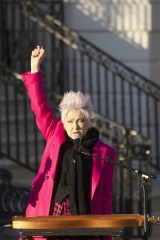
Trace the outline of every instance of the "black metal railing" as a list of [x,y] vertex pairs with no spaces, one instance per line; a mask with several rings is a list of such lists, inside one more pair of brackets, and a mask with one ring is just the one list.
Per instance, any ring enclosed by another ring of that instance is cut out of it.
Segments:
[[[22,11],[24,15],[42,29],[46,30],[51,35],[55,37],[65,44],[64,51],[64,60],[62,65],[59,65],[57,76],[53,75],[54,76],[50,83],[46,83],[50,89],[50,87],[56,91],[63,92],[69,90],[79,90],[89,92],[92,97],[96,111],[105,116],[107,116],[111,119],[139,132],[148,138],[151,138],[152,144],[152,166],[159,171],[160,167],[160,149],[159,151],[160,117],[159,113],[160,105],[160,86],[156,84],[130,68],[92,44],[81,36],[76,32],[72,30],[54,17],[45,12],[40,10],[32,1],[25,1],[22,7]],[[53,87],[56,85],[54,81],[58,81],[62,87]],[[49,66],[46,64],[46,74],[48,79]]]
[[[96,111],[103,115],[139,132],[143,135],[152,140],[152,166],[159,170],[159,148],[160,118],[159,114],[160,98],[160,87],[129,68],[122,64],[122,63],[90,43],[61,22],[39,8],[31,1],[7,1],[9,5],[5,5],[5,1],[1,1],[1,10],[2,14],[1,29],[2,33],[0,38],[2,47],[3,46],[0,57],[5,65],[14,69],[18,72],[29,70],[29,56],[32,48],[38,43],[42,44],[46,49],[48,56],[42,71],[46,74],[44,84],[48,90],[52,89],[56,92],[61,93],[67,90],[76,89],[88,92],[91,94]],[[52,42],[54,38],[54,43],[52,46]],[[11,7],[14,11],[10,11]],[[11,23],[11,19],[15,19]]]
[[[44,142],[40,132],[37,129],[35,125],[35,119],[30,109],[30,102],[26,94],[26,90],[25,90],[21,75],[15,72],[8,68],[5,68],[3,64],[0,64],[0,69],[1,75],[0,79],[1,89],[1,96],[0,100],[1,104],[0,112],[1,110],[0,124],[1,142],[0,146],[1,154],[15,160],[23,165],[28,166],[30,170],[37,171],[39,164],[37,160],[41,155],[43,151],[45,142]],[[139,133],[131,129],[131,130],[120,124],[95,112],[94,111],[93,125],[98,128],[100,133],[101,137],[105,139],[109,144],[114,145],[118,148],[123,146],[124,155],[121,150],[121,155],[123,155],[123,160],[125,160],[124,153],[127,158],[125,147],[127,150],[127,140],[132,144],[143,144],[150,145],[150,139],[144,137]],[[59,113],[57,110],[57,106],[61,99],[61,95],[57,94],[54,92],[48,92],[46,88],[46,92],[50,101],[50,103],[55,110],[57,117],[59,117]],[[33,169],[29,163],[30,158],[29,153],[34,157],[34,164]],[[21,149],[24,144],[24,150]],[[31,149],[28,148],[31,146]]]
[[[45,82],[48,88],[55,86],[57,90],[61,89],[60,73],[59,69],[63,69],[63,43],[56,38],[45,30],[44,30],[35,23],[31,21],[24,16],[21,11],[24,5],[25,5],[25,1],[17,0],[0,0],[0,45],[4,47],[0,50],[0,61],[4,63],[6,66],[11,68],[20,73],[26,71],[30,69],[30,64],[29,60],[30,54],[33,49],[37,44],[42,46],[43,45],[50,54],[47,60],[46,69],[44,69],[46,77],[49,80]],[[41,11],[46,11],[50,14],[53,14],[59,20],[63,23],[64,19],[63,0],[54,0],[56,1],[48,0],[33,0],[39,6]]]
[[[0,111],[1,112],[0,121],[1,142],[0,144],[1,156],[6,157],[27,168],[33,171],[36,171],[39,165],[39,157],[43,150],[44,146],[44,142],[42,141],[42,137],[40,133],[35,125],[35,120],[33,115],[30,111],[30,102],[28,101],[22,81],[19,80],[15,81],[15,77],[8,73],[6,76],[3,71],[3,74],[0,78],[0,93],[1,91],[0,106],[1,104]],[[2,74],[2,68],[0,73]]]
[[[130,128],[140,132],[145,136],[152,139],[152,165],[156,170],[160,169],[159,163],[160,161],[159,139],[160,129],[160,118],[159,114],[160,102],[160,86],[152,82],[123,64],[119,61],[92,44],[82,37],[76,32],[72,30],[67,26],[63,24],[63,17],[55,18],[51,13],[58,17],[58,13],[48,9],[58,9],[48,4],[48,8],[41,7],[45,1],[30,1],[1,1],[1,30],[2,32],[0,40],[3,47],[1,52],[0,57],[5,64],[18,72],[29,70],[29,58],[31,50],[38,44],[42,45],[46,48],[47,54],[46,65],[42,68],[45,75],[45,84],[47,89],[52,89],[59,93],[72,89],[85,91],[90,93],[94,102],[95,110],[101,114]],[[62,1],[55,1],[59,3],[59,12],[63,12]],[[46,1],[54,4],[53,1]],[[14,8],[14,12],[9,10]]]

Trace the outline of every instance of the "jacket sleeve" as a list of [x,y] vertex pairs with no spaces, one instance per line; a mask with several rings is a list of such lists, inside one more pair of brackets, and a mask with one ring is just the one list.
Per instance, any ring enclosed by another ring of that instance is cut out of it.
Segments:
[[47,104],[47,101],[46,94],[45,94],[42,80],[42,76],[41,72],[37,72],[32,74],[29,72],[27,72],[21,75],[24,81],[24,84],[25,86],[31,101],[31,109],[34,113],[36,118],[36,122],[38,127],[42,133],[45,139],[47,140],[52,133],[53,135],[57,122],[57,120],[54,115],[51,109]]
[[[102,190],[103,194],[102,195],[102,206],[101,210],[102,214],[112,214],[112,186],[114,171],[114,165],[106,162],[104,165],[103,171],[102,174]],[[113,162],[116,158],[116,150],[113,148],[109,146],[108,145],[107,157],[109,157]]]

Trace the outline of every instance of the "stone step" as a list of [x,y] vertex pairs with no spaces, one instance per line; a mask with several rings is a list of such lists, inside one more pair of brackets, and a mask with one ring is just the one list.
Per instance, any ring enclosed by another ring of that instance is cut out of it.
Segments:
[[[0,167],[2,168],[10,171],[12,175],[12,183],[14,186],[21,187],[29,187],[30,189],[31,183],[32,181],[36,174],[36,173],[22,166],[21,166],[14,162],[6,158],[7,159],[4,159],[0,160]],[[34,161],[33,162],[34,164]],[[31,165],[32,167],[32,164]]]

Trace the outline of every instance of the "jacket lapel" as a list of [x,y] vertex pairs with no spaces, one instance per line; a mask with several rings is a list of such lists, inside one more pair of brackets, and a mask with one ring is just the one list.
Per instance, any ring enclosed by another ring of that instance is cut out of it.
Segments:
[[93,149],[93,154],[95,157],[93,157],[92,164],[92,176],[91,180],[92,178],[91,185],[91,199],[93,199],[94,194],[100,178],[100,176],[102,172],[103,166],[105,161],[97,158],[96,159],[96,155],[98,157],[105,158],[107,150],[104,146],[101,141],[97,141]]

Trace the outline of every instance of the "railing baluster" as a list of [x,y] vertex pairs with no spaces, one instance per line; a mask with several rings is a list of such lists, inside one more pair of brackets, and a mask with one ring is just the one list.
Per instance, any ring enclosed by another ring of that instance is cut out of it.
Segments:
[[20,138],[19,140],[20,133],[19,129],[21,124],[20,125],[19,118],[19,107],[18,96],[18,92],[16,88],[14,90],[14,111],[15,115],[14,113],[15,117],[15,133],[16,149],[16,161],[19,162],[20,162]]
[[80,83],[81,81],[81,91],[84,92],[85,90],[85,64],[84,59],[84,55],[81,51],[80,55],[80,59],[81,69],[81,73],[79,73],[81,76]]
[[105,78],[104,86],[105,88],[105,107],[106,105],[105,109],[106,113],[105,111],[107,118],[109,115],[110,110],[109,97],[109,86],[108,81],[109,83],[108,78],[108,71],[109,73],[108,68],[105,67],[104,69],[105,73],[104,72]]
[[131,84],[129,82],[129,102],[130,102],[129,106],[130,120],[130,125],[133,130],[134,124],[134,119],[133,115],[134,115],[133,107],[133,103],[134,99],[133,100],[134,97],[133,92],[133,88]]
[[156,161],[156,165],[159,170],[160,166],[160,162],[158,160],[160,156],[160,149],[159,151],[160,147],[160,141],[159,136],[160,132],[159,128],[160,129],[159,125],[160,123],[159,114],[158,103],[156,99],[155,98],[154,103],[155,119],[154,118],[155,122],[155,133],[154,131],[155,137],[156,153],[156,158],[157,156]]
[[27,104],[27,99],[25,94],[23,97],[23,102],[24,106],[23,104],[24,121],[24,137],[25,149],[25,153],[24,151],[25,155],[25,159],[23,160],[25,160],[25,164],[28,165],[29,165],[29,141],[28,137],[29,139],[28,133],[29,135],[28,128],[28,119]]
[[[56,46],[55,44],[56,40],[53,36],[52,39],[50,35],[51,40],[50,38],[51,45],[50,49],[51,47],[51,54],[50,69],[48,67],[47,71],[50,72],[51,76],[52,76],[52,80],[51,81],[49,85],[48,83],[49,87],[48,85],[47,88],[48,90],[51,85],[51,89],[53,90],[57,87],[56,82],[57,77],[56,74],[57,73],[56,64],[58,63],[58,59],[59,55],[57,54],[58,55],[57,57],[55,53],[57,52]],[[47,85],[47,81],[49,83],[47,80],[46,83]],[[47,42],[46,43],[47,45]]]
[[97,62],[96,67],[96,81],[95,79],[96,82],[95,83],[97,87],[96,93],[97,97],[97,108],[98,106],[97,110],[101,113],[101,90],[100,92],[101,87],[100,72],[100,66]]
[[113,105],[112,103],[113,109],[113,120],[114,118],[116,122],[117,120],[117,107],[116,100],[117,94],[116,81],[116,77],[114,73],[113,72],[112,78],[112,82],[113,88],[112,86],[113,92]]
[[142,112],[141,103],[142,105],[141,98],[141,91],[142,90],[138,89],[137,94],[137,102],[138,116],[138,124],[139,122],[138,127],[138,131],[141,132],[142,130],[142,114],[141,116]]
[[151,129],[150,118],[150,112],[149,99],[149,95],[145,95],[146,101],[146,133],[148,134],[146,134],[149,139],[151,136],[151,131],[150,127]]
[[68,46],[66,46],[64,52],[64,59],[65,57],[64,62],[64,70],[62,78],[63,84],[63,91],[64,93],[67,89],[67,83],[69,83],[70,76],[70,72],[69,59],[69,51]]
[[88,58],[88,80],[89,84],[87,85],[89,85],[89,89],[88,90],[90,93],[92,97],[93,95],[93,83],[92,68],[92,61],[89,55]]
[[11,145],[10,142],[11,138],[10,140],[11,135],[10,134],[10,129],[9,114],[9,95],[8,88],[8,84],[6,84],[5,87],[5,102],[6,106],[5,110],[6,124],[6,143],[7,153],[9,157],[10,155],[10,149]]
[[125,116],[126,118],[125,113],[125,85],[124,80],[125,79],[121,78],[121,117],[122,121],[121,119],[123,125],[124,124],[125,126],[126,120]]
[[[77,52],[74,50],[72,50],[73,54],[72,65],[73,63],[73,69],[72,67],[73,71],[72,84],[71,90],[72,89],[72,87],[75,92],[77,88],[77,86],[80,82],[79,80],[79,82],[76,80],[80,78],[77,76],[77,63],[78,59],[77,56]],[[83,63],[79,62],[79,65]],[[79,53],[78,56],[79,58]]]
[[[0,160],[2,156],[2,153],[4,150],[2,146],[2,137],[3,139],[2,132],[2,101],[3,101],[0,97]],[[0,81],[0,88],[2,91],[3,87],[2,85]],[[2,71],[0,69],[0,75]]]

